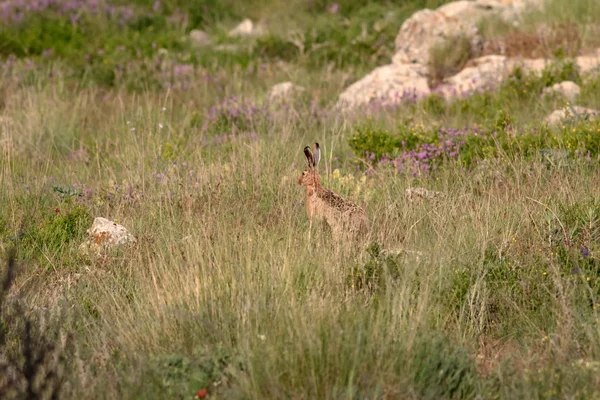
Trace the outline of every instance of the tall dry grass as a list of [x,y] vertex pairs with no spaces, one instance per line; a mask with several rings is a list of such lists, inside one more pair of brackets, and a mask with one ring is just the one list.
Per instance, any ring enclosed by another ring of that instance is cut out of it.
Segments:
[[[451,161],[430,178],[406,176],[385,168],[365,171],[354,168],[346,140],[355,125],[334,115],[315,118],[309,109],[295,107],[295,112],[273,111],[245,120],[243,129],[217,119],[206,129],[194,125],[192,115],[216,101],[210,88],[192,93],[134,95],[59,87],[17,88],[6,101],[0,133],[3,156],[0,165],[3,248],[20,225],[25,227],[19,250],[25,270],[15,286],[34,306],[68,310],[73,320],[61,328],[74,333],[78,355],[71,360],[71,372],[65,396],[81,398],[191,397],[196,389],[207,385],[213,396],[227,398],[517,398],[545,397],[584,398],[597,394],[598,320],[594,271],[582,265],[572,232],[590,214],[589,227],[597,227],[598,176],[595,161],[575,160],[566,168],[548,166],[537,159],[509,155],[474,173]],[[334,242],[325,226],[316,225],[311,233],[296,180],[304,164],[302,147],[316,140],[324,147],[323,182],[342,194],[364,204],[372,221],[370,238],[386,251],[375,256],[364,248],[349,249]],[[138,237],[139,245],[98,260],[78,256],[77,249],[87,225],[77,225],[64,243],[39,239],[58,232],[55,214],[77,215],[88,224],[93,216],[104,216],[125,225]],[[416,184],[447,193],[438,203],[407,204],[403,190]],[[76,186],[83,196],[62,197],[52,185]],[[356,274],[366,276],[370,267],[380,276],[361,289]],[[260,97],[259,90],[246,85],[247,101]],[[427,114],[416,108],[415,118],[427,118]]]

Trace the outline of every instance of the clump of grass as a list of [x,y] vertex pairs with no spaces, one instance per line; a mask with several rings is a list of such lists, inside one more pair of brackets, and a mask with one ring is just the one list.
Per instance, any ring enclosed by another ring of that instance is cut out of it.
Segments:
[[352,290],[364,290],[370,292],[376,292],[385,290],[387,280],[393,281],[399,279],[401,272],[401,254],[386,254],[379,243],[373,243],[367,248],[368,260],[362,265],[358,265],[354,266],[346,278],[346,284]]
[[69,342],[72,338],[62,338],[60,330],[56,332],[52,326],[47,326],[35,311],[28,309],[20,295],[10,298],[10,293],[19,272],[16,262],[16,252],[13,248],[6,253],[6,267],[1,284],[0,295],[0,396],[7,399],[18,398],[38,399],[43,398],[58,398],[67,379],[65,368],[73,354],[66,346],[64,341]]
[[430,51],[428,78],[430,87],[435,88],[446,78],[454,75],[462,70],[466,66],[468,61],[473,58],[477,54],[473,51],[473,47],[471,39],[465,35],[461,35],[446,39],[439,44],[432,47]]
[[26,224],[26,229],[23,233],[23,245],[21,251],[23,258],[31,261],[35,260],[48,268],[55,266],[54,262],[45,255],[50,254],[64,254],[58,262],[72,265],[76,268],[77,262],[81,261],[74,250],[84,239],[86,230],[91,226],[92,219],[86,207],[81,205],[68,204],[71,202],[63,202],[54,207],[48,207],[35,216],[41,218],[40,223],[35,224],[30,221]]
[[418,392],[425,398],[469,399],[474,397],[477,391],[477,383],[478,379],[476,369],[473,361],[468,355],[466,351],[459,346],[449,345],[449,338],[436,337],[419,339],[413,349],[412,360],[409,367],[413,372],[414,385]]

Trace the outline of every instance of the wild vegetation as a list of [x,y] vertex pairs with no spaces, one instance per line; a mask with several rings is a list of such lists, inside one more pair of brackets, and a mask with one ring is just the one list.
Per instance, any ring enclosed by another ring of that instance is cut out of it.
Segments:
[[[558,96],[541,96],[544,88],[567,79],[582,86],[578,104],[600,110],[600,75],[582,76],[569,57],[596,47],[599,9],[596,0],[549,1],[544,15],[531,15],[518,27],[487,20],[481,27],[489,44],[503,40],[515,55],[538,51],[556,60],[538,77],[518,70],[498,90],[448,102],[436,95],[392,108],[363,110],[344,116],[333,107],[341,90],[376,66],[390,61],[400,24],[416,10],[442,5],[442,0],[363,1],[275,0],[0,1],[0,241],[2,284],[0,295],[0,397],[37,398],[54,393],[61,398],[194,398],[195,394],[212,398],[236,398],[585,399],[600,397],[600,122],[577,113],[561,125],[548,126],[543,117],[568,103]],[[298,179],[306,164],[302,149],[318,140],[322,148],[321,183],[364,207],[370,220],[367,245],[350,247],[337,243],[326,226],[308,223]],[[95,216],[106,217],[127,227],[139,241],[98,258],[77,251]],[[436,49],[431,73],[439,80],[469,60],[462,46]],[[274,84],[289,80],[307,89],[282,105],[269,103],[267,93]],[[264,25],[263,35],[230,38],[226,33],[246,16]],[[441,197],[416,203],[406,200],[405,189],[418,186],[443,193]],[[542,23],[549,27],[547,38],[567,28],[569,40],[541,40],[535,33]],[[201,47],[188,38],[191,29],[205,30],[213,43]]]

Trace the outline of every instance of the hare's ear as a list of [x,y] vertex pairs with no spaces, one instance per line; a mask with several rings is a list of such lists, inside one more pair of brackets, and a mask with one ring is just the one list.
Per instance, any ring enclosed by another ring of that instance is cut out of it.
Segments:
[[317,167],[321,157],[320,148],[318,141],[316,144],[315,142],[315,148],[313,160],[315,169]]
[[314,160],[313,155],[311,151],[309,146],[306,146],[304,149],[304,153],[307,159],[308,164],[309,168],[312,168],[314,165]]

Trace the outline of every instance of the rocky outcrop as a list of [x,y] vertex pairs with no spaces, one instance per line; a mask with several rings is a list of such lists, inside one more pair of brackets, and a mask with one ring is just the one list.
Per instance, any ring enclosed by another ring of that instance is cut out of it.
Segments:
[[544,88],[542,93],[545,97],[553,94],[557,94],[565,98],[571,102],[573,102],[579,97],[581,90],[579,86],[575,83],[570,81],[563,81],[552,86]]
[[425,188],[421,187],[412,187],[405,190],[405,196],[407,201],[411,203],[420,203],[426,200],[438,200],[442,199],[445,195],[441,192],[429,190]]
[[374,103],[386,106],[397,104],[408,98],[420,98],[428,95],[430,91],[427,81],[427,68],[420,64],[392,64],[379,67],[362,79],[356,82],[346,89],[339,97],[338,106],[342,108],[354,108]]
[[478,54],[483,46],[482,39],[477,26],[478,22],[486,18],[498,17],[511,22],[516,22],[528,6],[540,6],[542,2],[538,0],[459,0],[441,6],[435,10],[427,9],[418,11],[404,22],[395,40],[396,53],[393,58],[393,63],[411,63],[428,64],[432,48],[443,43],[452,37],[465,36],[470,40],[473,53]]
[[483,8],[473,7],[474,3],[470,1],[457,1],[441,7],[435,10],[425,9],[417,12],[403,23],[400,31],[395,40],[396,53],[392,61],[397,64],[416,63],[424,65],[428,64],[431,50],[434,46],[439,45],[449,38],[459,36],[465,36],[471,39],[472,45],[475,49],[481,40],[476,24],[479,19],[490,11]]
[[207,46],[211,44],[211,40],[209,36],[206,32],[203,31],[198,29],[193,29],[195,30],[190,31],[189,36],[190,39],[193,44],[200,47]]
[[600,69],[600,49],[591,54],[580,56],[575,59],[576,66],[577,64],[578,69],[581,74],[586,74],[596,72]]
[[573,106],[571,107],[566,107],[562,109],[556,110],[546,117],[545,121],[550,125],[557,125],[563,122],[570,120],[575,120],[579,119],[584,120],[589,120],[598,118],[600,115],[600,110],[593,109],[579,106]]
[[513,67],[513,63],[505,56],[493,56],[485,56],[472,61],[470,66],[445,81],[436,91],[442,94],[447,98],[459,97],[486,90],[490,90],[498,86],[510,73]]
[[274,104],[278,104],[287,103],[294,99],[297,95],[305,91],[305,88],[296,85],[289,81],[277,84],[272,87],[268,94],[269,103]]
[[250,19],[246,18],[228,33],[229,36],[234,37],[241,37],[256,36],[262,34],[263,30],[260,26],[256,26]]
[[96,217],[93,222],[92,227],[87,230],[87,240],[79,246],[79,250],[81,254],[99,256],[112,249],[134,243],[138,240],[123,226],[102,217]]
[[[354,109],[371,105],[383,106],[396,105],[405,100],[413,100],[436,92],[449,99],[493,89],[503,83],[518,66],[526,73],[539,73],[547,67],[550,61],[546,59],[515,59],[500,55],[490,55],[472,59],[462,71],[442,81],[440,85],[434,88],[429,86],[428,65],[431,52],[433,47],[460,35],[468,37],[472,47],[471,53],[476,54],[481,44],[477,24],[481,19],[489,17],[498,17],[510,22],[518,22],[523,13],[530,7],[543,7],[543,0],[460,0],[442,6],[435,10],[421,10],[405,21],[396,39],[396,53],[393,58],[393,63],[379,67],[363,78],[349,86],[339,97],[337,106],[341,109]],[[600,67],[600,53],[576,57],[574,61],[582,75]],[[558,91],[568,97],[576,92],[566,88],[559,88]]]
[[492,55],[481,57],[470,61],[468,66],[457,74],[447,79],[438,87],[431,89],[428,84],[427,67],[420,64],[392,64],[379,67],[365,77],[351,85],[339,96],[338,107],[346,110],[371,104],[381,106],[396,105],[406,100],[413,100],[424,97],[432,93],[437,93],[448,99],[470,95],[481,91],[494,89],[507,79],[516,67],[522,68],[525,72],[540,73],[546,66],[548,61],[543,59],[529,60],[515,60],[505,56]]

